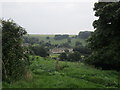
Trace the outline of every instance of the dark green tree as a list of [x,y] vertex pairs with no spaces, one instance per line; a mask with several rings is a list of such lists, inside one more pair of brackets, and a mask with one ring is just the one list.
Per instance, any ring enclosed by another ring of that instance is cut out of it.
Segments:
[[23,37],[24,43],[35,44],[39,44],[39,39],[35,37],[25,36]]
[[2,26],[2,77],[3,81],[11,82],[11,81],[20,79],[23,75],[26,67],[28,63],[27,64],[28,57],[27,55],[28,51],[24,48],[23,43],[22,37],[27,33],[25,30],[25,29],[18,25],[12,20],[1,20]]
[[76,61],[80,61],[81,60],[81,56],[79,52],[75,51],[76,52],[70,53],[68,55],[68,61],[72,61],[72,62]]
[[89,64],[95,65],[97,67],[102,67],[104,69],[113,69],[120,70],[120,49],[119,51],[120,47],[120,2],[111,2],[107,3],[103,2],[97,2],[99,3],[95,3],[95,8],[94,6],[95,13],[95,17],[96,15],[99,19],[94,21],[93,24],[94,28],[96,29],[88,41],[88,45],[92,51],[92,55],[86,60]]
[[91,53],[90,49],[84,46],[77,46],[73,48],[73,51],[76,51],[83,55],[90,55]]
[[32,46],[31,49],[34,53],[34,54],[38,56],[45,57],[49,56],[48,50],[49,52],[49,50],[43,46],[37,45],[36,46]]

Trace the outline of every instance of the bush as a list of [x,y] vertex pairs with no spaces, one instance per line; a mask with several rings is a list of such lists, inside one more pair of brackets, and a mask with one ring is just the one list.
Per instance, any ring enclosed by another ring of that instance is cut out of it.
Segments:
[[79,52],[75,51],[77,52],[71,53],[64,53],[60,54],[59,58],[61,59],[59,60],[68,61],[72,61],[72,62],[76,61],[80,61],[81,60],[81,56]]
[[1,20],[2,24],[2,80],[8,82],[9,82],[20,79],[20,77],[21,79],[23,75],[28,64],[28,52],[23,46],[23,44],[22,39],[23,35],[27,33],[24,29],[15,23],[13,22],[15,21],[9,20]]
[[75,51],[74,53],[69,53],[68,56],[68,61],[80,61],[81,60],[81,56],[79,52]]
[[76,51],[83,55],[87,55],[91,54],[91,52],[89,48],[81,46],[77,46],[73,48],[73,51]]
[[38,56],[45,57],[49,56],[48,50],[49,51],[48,49],[42,46],[38,45],[34,46],[32,46],[31,49],[34,53],[34,54]]

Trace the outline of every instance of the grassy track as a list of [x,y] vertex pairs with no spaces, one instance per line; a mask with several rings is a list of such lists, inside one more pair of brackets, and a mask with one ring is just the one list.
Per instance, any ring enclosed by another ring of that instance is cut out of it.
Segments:
[[67,62],[59,61],[58,63],[54,60],[53,60],[46,58],[47,59],[40,57],[35,60],[31,61],[31,63],[32,63],[30,67],[32,75],[32,78],[30,79],[24,79],[16,82],[12,84],[8,84],[4,82],[3,85],[4,88],[112,88],[110,87],[114,88],[118,87],[118,72],[114,71],[106,70],[107,71],[96,69],[92,67],[79,62]]

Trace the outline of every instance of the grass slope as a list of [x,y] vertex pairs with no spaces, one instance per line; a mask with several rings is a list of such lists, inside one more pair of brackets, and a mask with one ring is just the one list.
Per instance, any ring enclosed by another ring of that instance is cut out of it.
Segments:
[[5,88],[112,88],[110,87],[114,88],[118,87],[118,72],[114,71],[107,70],[109,71],[99,70],[79,62],[65,62],[61,61],[57,62],[57,61],[46,58],[47,59],[41,57],[37,58],[35,58],[37,59],[30,62],[32,63],[30,67],[32,74],[32,78],[30,79],[24,79],[11,84],[5,83],[4,81],[3,86]]

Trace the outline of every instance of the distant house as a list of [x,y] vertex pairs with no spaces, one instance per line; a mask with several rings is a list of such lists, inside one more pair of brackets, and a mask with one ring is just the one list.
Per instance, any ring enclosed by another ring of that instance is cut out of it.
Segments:
[[66,52],[64,51],[67,50],[70,52],[73,52],[73,49],[69,48],[52,48],[54,49],[50,49],[50,53],[58,54]]

